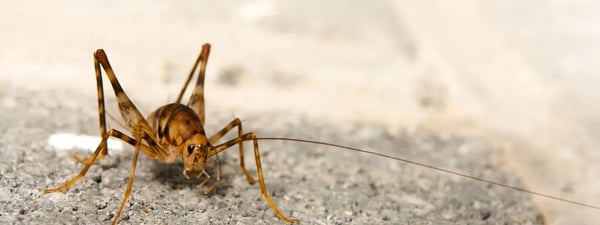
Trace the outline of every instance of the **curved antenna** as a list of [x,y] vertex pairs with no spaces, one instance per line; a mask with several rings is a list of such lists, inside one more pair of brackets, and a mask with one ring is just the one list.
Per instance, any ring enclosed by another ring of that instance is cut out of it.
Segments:
[[469,175],[463,173],[441,168],[410,160],[402,158],[357,148],[337,144],[333,144],[319,141],[299,139],[294,138],[276,137],[257,137],[258,140],[277,141],[292,141],[297,142],[314,144],[327,146],[339,148],[372,155],[395,160],[403,162],[409,164],[430,169],[441,172],[465,178],[489,184],[500,186],[505,188],[523,192],[537,196],[539,196],[550,199],[571,204],[590,208],[600,210],[600,206],[589,204],[550,195],[506,184]]

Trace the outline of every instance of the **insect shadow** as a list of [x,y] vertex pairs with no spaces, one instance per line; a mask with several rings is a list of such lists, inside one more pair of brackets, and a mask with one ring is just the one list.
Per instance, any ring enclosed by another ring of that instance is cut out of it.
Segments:
[[[154,160],[147,160],[146,163],[150,164],[148,169],[152,177],[148,179],[154,182],[160,183],[160,185],[168,186],[172,190],[180,190],[187,189],[191,191],[197,191],[203,198],[202,190],[197,190],[196,186],[200,179],[185,179],[185,177],[181,171],[183,164],[182,162],[172,163],[166,163]],[[223,170],[221,174],[222,181],[217,184],[211,194],[206,196],[217,195],[223,196],[227,195],[229,189],[233,187],[230,183],[230,179],[236,175],[233,171]],[[222,166],[237,166],[225,159],[228,157],[221,157],[221,162]],[[206,167],[206,171],[209,173],[216,173],[215,168],[211,167]]]

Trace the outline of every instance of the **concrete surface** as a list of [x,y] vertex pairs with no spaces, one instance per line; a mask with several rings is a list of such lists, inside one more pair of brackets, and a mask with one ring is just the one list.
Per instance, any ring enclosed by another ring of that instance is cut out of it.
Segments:
[[[47,144],[48,136],[58,132],[94,135],[98,134],[92,51],[104,47],[124,88],[144,114],[174,99],[187,71],[205,41],[213,44],[206,85],[209,134],[236,116],[245,120],[245,129],[263,136],[303,137],[370,149],[422,162],[593,204],[600,204],[599,183],[598,121],[599,73],[594,60],[600,49],[595,25],[600,19],[593,9],[598,3],[583,1],[504,1],[500,3],[482,3],[478,1],[387,1],[373,4],[367,1],[295,1],[282,3],[266,1],[223,1],[216,3],[183,1],[146,3],[111,1],[84,3],[72,0],[55,3],[34,1],[6,4],[0,9],[2,34],[0,38],[0,184],[0,222],[19,224],[81,224],[108,223],[116,211],[126,184],[131,156],[128,151],[118,152],[91,169],[86,178],[64,193],[41,195],[41,190],[61,184],[76,173],[82,166]],[[313,145],[261,142],[267,186],[283,212],[311,224],[597,224],[600,212],[532,196],[382,159]],[[247,185],[238,168],[236,153],[225,152],[222,180],[216,194],[206,197],[194,188],[195,181],[184,180],[179,164],[166,165],[141,157],[132,194],[121,223],[172,224],[200,223],[223,224],[269,224],[278,222],[255,186]],[[109,112],[118,116],[113,97],[109,97]],[[75,148],[71,152],[87,154]]]
[[[262,160],[269,192],[287,215],[299,218],[306,224],[488,224],[543,223],[544,217],[535,208],[528,195],[467,180],[385,159],[306,144],[261,142]],[[62,152],[57,152],[44,143],[48,136],[57,129],[79,130],[86,133],[95,131],[95,115],[84,113],[79,104],[68,104],[69,100],[89,106],[75,93],[62,91],[21,93],[11,90],[11,97],[20,102],[28,101],[1,115],[2,121],[15,121],[2,124],[2,180],[2,223],[7,224],[88,224],[109,223],[116,212],[126,184],[130,167],[131,151],[114,153],[89,171],[87,177],[66,192],[41,195],[41,189],[58,185],[78,172],[82,166]],[[144,157],[139,160],[133,191],[134,199],[126,206],[121,223],[126,224],[262,224],[281,223],[261,196],[259,187],[248,185],[239,168],[238,159],[235,149],[222,155],[223,180],[214,194],[206,197],[194,187],[199,180],[186,180],[181,173],[182,164],[163,164]],[[293,117],[279,113],[267,113],[255,116],[245,124],[248,128],[256,124],[276,124],[259,128],[260,136],[299,137],[373,148],[383,153],[397,155],[516,185],[522,185],[517,178],[501,172],[498,149],[482,139],[440,134],[427,130],[402,131],[394,135],[377,126],[355,124],[346,126],[342,129],[323,123],[316,124],[305,118]],[[209,130],[214,130],[229,119],[221,115],[210,114]],[[71,98],[65,103],[46,104],[56,98]]]

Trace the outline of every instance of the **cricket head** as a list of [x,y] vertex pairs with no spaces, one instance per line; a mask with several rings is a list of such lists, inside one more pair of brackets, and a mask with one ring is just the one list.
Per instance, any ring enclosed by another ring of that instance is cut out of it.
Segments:
[[195,134],[185,141],[182,148],[183,171],[184,176],[189,179],[191,175],[192,176],[198,176],[202,174],[201,172],[204,171],[205,164],[207,160],[208,154],[208,150],[212,147],[204,135],[199,134]]

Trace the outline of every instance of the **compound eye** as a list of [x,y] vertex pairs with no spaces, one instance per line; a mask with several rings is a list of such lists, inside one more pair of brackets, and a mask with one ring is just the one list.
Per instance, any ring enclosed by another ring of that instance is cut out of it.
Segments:
[[188,155],[191,155],[193,152],[195,148],[196,147],[192,144],[190,144],[187,149],[188,153]]

